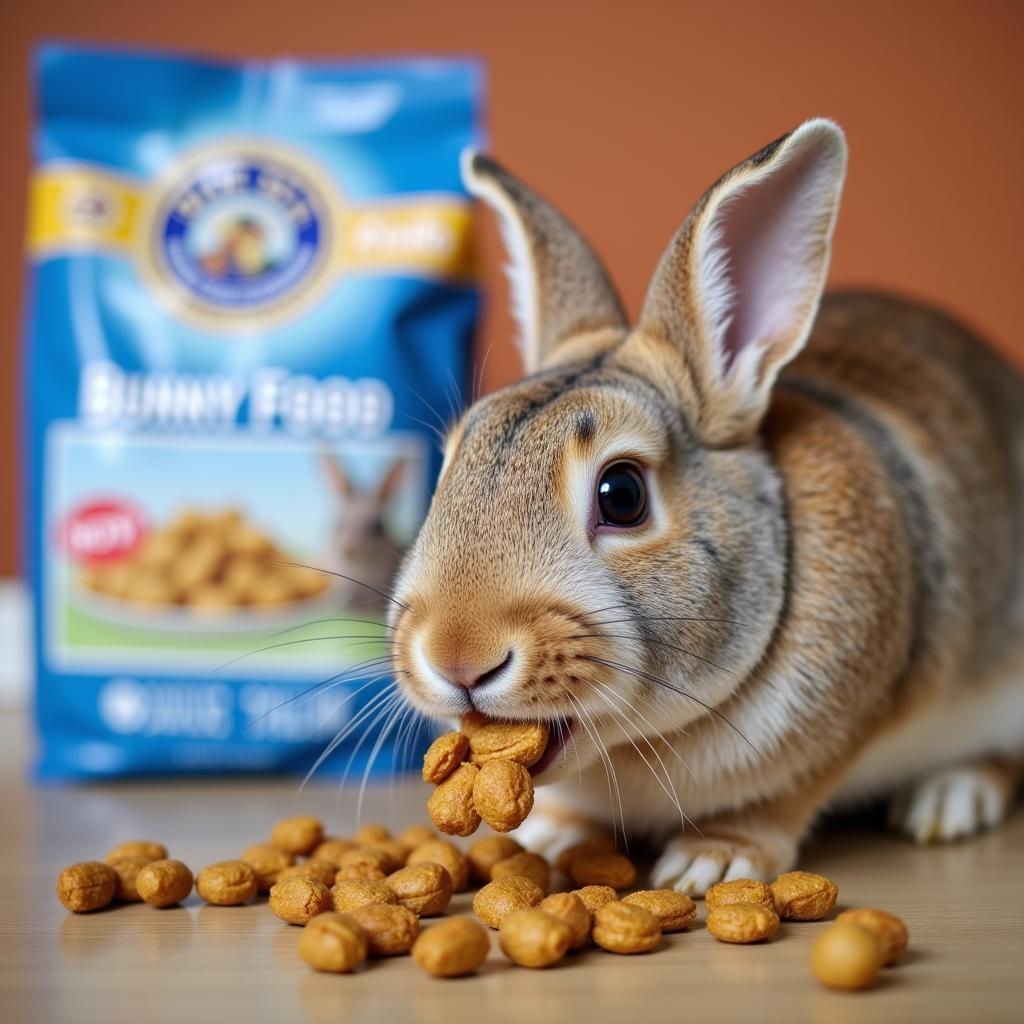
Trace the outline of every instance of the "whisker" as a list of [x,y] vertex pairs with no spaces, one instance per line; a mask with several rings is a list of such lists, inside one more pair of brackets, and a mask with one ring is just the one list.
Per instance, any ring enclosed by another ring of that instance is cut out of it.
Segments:
[[[369,714],[372,708],[381,702],[397,684],[393,682],[384,686],[380,692],[369,699],[364,707],[357,714],[327,745],[307,773],[298,789],[300,795],[314,773],[344,740]],[[386,677],[383,674],[370,681],[375,682]]]
[[577,655],[580,659],[603,665],[655,684],[686,697],[717,717],[740,737],[759,759],[765,761],[764,757],[744,734],[716,708],[698,698],[689,692],[659,677],[638,669],[613,661],[589,655]]
[[346,682],[350,682],[361,678],[360,673],[368,671],[372,673],[390,661],[390,656],[375,658],[327,678],[288,698],[247,724],[244,728],[248,729],[282,708],[311,694],[323,687],[329,689]]
[[301,568],[344,579],[363,587],[408,612],[409,607],[392,596],[358,579],[336,571],[317,566],[313,566],[302,563],[269,559],[262,559],[270,564],[296,568]]
[[399,382],[402,387],[412,394],[437,421],[439,427],[410,415],[411,418],[434,433],[439,441],[443,443],[444,435],[448,425],[441,414],[432,403],[427,400],[421,393],[406,382]]
[[474,379],[474,383],[473,390],[471,394],[471,400],[474,404],[480,397],[482,392],[486,368],[489,357],[493,348],[493,341],[488,346],[478,367]]
[[[653,732],[665,745],[671,752],[694,781],[700,781],[687,763],[679,753],[674,744],[669,741],[665,736],[642,712],[639,708],[631,705],[612,689],[605,684],[598,682],[595,684],[600,686],[608,695],[616,700],[624,710],[632,710]],[[688,733],[681,728],[681,734],[687,737]]]
[[[381,749],[389,733],[402,718],[408,706],[405,702],[405,696],[397,690],[398,705],[393,705],[386,723],[380,732],[365,766],[358,794],[356,809],[356,818],[357,828],[360,822],[365,792],[370,774]],[[393,763],[392,765],[392,781],[394,777]]]
[[630,617],[621,619],[601,621],[594,621],[590,624],[597,626],[604,625],[611,625],[634,622],[638,619],[645,621],[674,621],[708,623],[722,623],[740,626],[753,627],[753,623],[727,618],[703,616],[688,616],[662,615],[654,616],[642,614],[634,618]]
[[394,739],[389,784],[389,802],[392,820],[397,819],[396,790],[396,781],[398,776],[404,776],[407,772],[407,745],[409,724],[414,720],[415,709],[411,703],[407,703],[405,708],[399,714],[399,722]]
[[732,675],[738,675],[735,671],[722,666],[711,660],[687,649],[664,641],[626,634],[613,634],[602,632],[587,634],[573,634],[572,639],[617,639],[632,640],[642,644],[651,644],[662,646],[702,662],[716,669]]
[[365,743],[379,724],[385,721],[389,721],[392,714],[398,706],[402,698],[396,688],[378,708],[370,721],[365,722],[355,746],[350,753],[338,783],[337,798],[340,803],[353,762]]
[[451,416],[451,422],[457,421],[459,415],[458,410],[463,404],[461,388],[455,378],[450,365],[446,371],[448,380],[450,387],[446,386],[445,391],[445,396],[448,402]]
[[680,823],[684,833],[686,824],[695,827],[683,810],[666,766],[649,740],[641,736],[659,762],[665,775],[665,782],[644,754],[634,739],[624,727],[619,723],[618,718],[635,728],[635,724],[622,712],[617,709],[607,697],[599,691],[592,688],[598,697],[602,698],[612,712],[614,722],[639,755],[651,772],[660,787],[676,808],[680,816]]
[[388,644],[392,644],[394,639],[386,638],[371,638],[360,634],[355,636],[339,635],[304,638],[272,644],[245,652],[229,660],[210,672],[211,676],[218,673],[244,659],[284,647],[305,643],[334,640],[339,641],[352,639],[367,640]]
[[613,833],[613,840],[617,834],[614,815],[615,805],[617,803],[621,825],[624,848],[628,851],[628,842],[624,817],[624,811],[617,776],[610,755],[597,730],[596,724],[581,701],[572,694],[566,690],[566,695],[577,707],[580,713],[580,720],[593,740],[596,746],[604,764],[609,787],[609,800],[612,811]]
[[373,620],[345,618],[341,617],[329,617],[305,622],[298,625],[268,634],[268,639],[287,635],[291,633],[317,625],[331,623],[365,624],[394,631],[398,628],[387,623]]
[[583,779],[582,774],[582,766],[578,747],[575,740],[575,730],[570,729],[569,735],[569,739],[572,744],[577,764],[578,782],[578,792],[582,791],[582,783]]

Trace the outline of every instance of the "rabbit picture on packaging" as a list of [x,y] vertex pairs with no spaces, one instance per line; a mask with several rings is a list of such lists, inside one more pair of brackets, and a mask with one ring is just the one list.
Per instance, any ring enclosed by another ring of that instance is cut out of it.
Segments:
[[1024,751],[1024,380],[967,330],[935,310],[876,293],[822,294],[847,160],[846,140],[835,124],[821,119],[806,122],[727,172],[704,195],[664,251],[633,326],[592,248],[558,211],[488,158],[466,154],[464,179],[499,215],[509,250],[527,377],[472,404],[448,435],[437,489],[426,519],[398,574],[391,611],[397,679],[409,703],[438,720],[475,710],[493,717],[551,722],[550,746],[536,767],[537,809],[521,830],[524,843],[551,855],[600,826],[659,844],[651,884],[700,893],[723,878],[770,878],[789,867],[815,818],[828,806],[886,793],[896,826],[921,842],[965,837],[1001,821],[1011,804]]
[[338,457],[326,452],[321,455],[325,473],[338,504],[338,511],[327,566],[334,574],[334,594],[348,607],[354,609],[378,609],[384,602],[383,592],[393,577],[402,555],[399,539],[392,534],[388,524],[388,508],[398,493],[407,470],[405,458],[395,456],[374,483],[369,485],[356,482]]

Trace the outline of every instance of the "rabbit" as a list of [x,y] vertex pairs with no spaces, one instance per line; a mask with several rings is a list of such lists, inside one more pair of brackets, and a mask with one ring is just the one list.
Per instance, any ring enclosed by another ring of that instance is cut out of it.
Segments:
[[700,895],[718,881],[748,876],[768,881],[794,864],[800,844],[825,808],[888,794],[896,826],[922,842],[967,837],[1002,820],[1011,806],[1024,752],[1024,380],[971,333],[938,311],[879,293],[822,294],[847,160],[845,136],[830,120],[814,118],[760,150],[712,184],[671,240],[651,279],[637,322],[631,325],[605,271],[584,238],[542,198],[483,154],[463,157],[464,180],[499,216],[509,248],[527,377],[471,405],[448,435],[433,503],[398,575],[392,617],[395,673],[407,702],[436,719],[452,719],[473,710],[498,718],[550,722],[549,748],[534,768],[537,807],[520,831],[523,843],[551,856],[599,827],[653,844],[652,885]]
[[355,485],[339,460],[325,451],[321,456],[325,474],[340,502],[340,511],[336,522],[328,566],[337,573],[335,592],[349,608],[357,610],[376,610],[383,606],[387,598],[387,591],[401,558],[398,540],[391,535],[386,518],[388,505],[397,494],[406,471],[406,460],[400,457],[393,460],[375,485],[363,488]]

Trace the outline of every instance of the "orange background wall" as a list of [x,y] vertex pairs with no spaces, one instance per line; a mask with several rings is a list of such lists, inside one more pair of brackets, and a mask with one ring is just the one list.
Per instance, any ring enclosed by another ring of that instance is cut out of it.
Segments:
[[[1024,366],[1020,308],[1022,284],[1019,235],[1024,224],[1024,4],[1010,0],[810,2],[592,2],[449,0],[5,0],[0,11],[0,105],[5,145],[0,167],[0,466],[0,574],[17,566],[16,365],[21,299],[21,248],[29,131],[28,53],[33,42],[46,37],[151,45],[231,56],[283,54],[333,56],[434,52],[482,55],[489,66],[493,151],[565,209],[601,251],[632,312],[638,307],[648,275],[671,232],[706,186],[732,164],[811,114],[837,118],[849,134],[851,162],[832,269],[832,283],[879,285],[940,302],[986,332],[997,347]],[[507,381],[518,371],[507,318],[500,246],[489,222],[482,231],[489,303],[479,350],[491,349],[484,376],[487,387]]]

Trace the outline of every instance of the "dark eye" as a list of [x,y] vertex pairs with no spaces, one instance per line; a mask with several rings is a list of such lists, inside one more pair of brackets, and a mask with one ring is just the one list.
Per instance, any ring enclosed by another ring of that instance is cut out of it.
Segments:
[[647,515],[647,496],[643,475],[636,465],[626,462],[618,462],[609,466],[603,471],[598,484],[597,495],[600,522],[615,526],[626,527],[639,525]]

